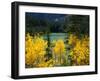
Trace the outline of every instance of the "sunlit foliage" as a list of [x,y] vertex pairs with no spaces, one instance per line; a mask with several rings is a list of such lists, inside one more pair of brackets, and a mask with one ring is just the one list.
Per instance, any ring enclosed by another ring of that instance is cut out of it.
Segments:
[[34,66],[34,67],[41,63],[41,62],[45,60],[44,57],[44,56],[46,53],[46,51],[45,51],[47,47],[47,41],[43,40],[43,38],[39,36],[35,36],[33,37],[28,34],[26,36],[26,47],[25,45],[26,51],[25,50],[26,54],[25,57],[26,55],[25,62],[26,60],[26,65],[30,67]]
[[55,46],[53,48],[53,53],[54,55],[53,56],[55,61],[55,65],[59,65],[63,64],[64,60],[65,58],[66,60],[66,55],[65,57],[66,52],[65,45],[63,40],[60,39],[55,42]]
[[75,46],[77,42],[75,42],[79,40],[77,36],[73,34],[70,34],[69,38],[68,39],[68,44],[74,46]]
[[65,52],[65,46],[64,41],[59,39],[59,40],[56,41],[55,46],[53,49],[55,55],[56,54],[64,54]]
[[[26,33],[25,44],[25,59],[26,67],[30,68],[35,67],[51,67],[58,66],[77,65],[89,65],[89,37],[86,35],[81,35],[83,36],[79,38],[77,35],[71,34],[70,34],[68,39],[68,43],[66,43],[61,39],[55,40],[57,41],[52,41],[51,43],[51,47],[48,47],[52,50],[51,51],[52,58],[51,58],[47,60],[47,58],[50,56],[47,56],[48,51],[47,53],[48,44],[47,40],[44,40],[43,37],[42,37],[38,34],[37,34],[33,36],[32,36],[28,33],[27,35]],[[69,49],[70,48],[71,49],[67,50],[67,45]],[[70,61],[69,63],[67,62]],[[70,56],[70,60],[69,58]]]
[[[89,37],[87,36],[81,36],[83,37],[79,39],[76,35],[73,35],[71,34],[68,41],[71,46],[72,44],[72,47],[70,51],[71,61],[72,59],[72,65],[88,65],[89,63]],[[72,39],[73,39],[73,40],[72,41]]]

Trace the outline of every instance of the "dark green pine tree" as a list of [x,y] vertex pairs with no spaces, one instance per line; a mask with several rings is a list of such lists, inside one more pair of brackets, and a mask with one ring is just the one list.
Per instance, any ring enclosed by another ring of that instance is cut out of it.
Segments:
[[69,17],[65,18],[65,22],[64,26],[65,32],[70,33],[75,33],[77,35],[85,34],[89,35],[89,16],[87,15],[70,15]]

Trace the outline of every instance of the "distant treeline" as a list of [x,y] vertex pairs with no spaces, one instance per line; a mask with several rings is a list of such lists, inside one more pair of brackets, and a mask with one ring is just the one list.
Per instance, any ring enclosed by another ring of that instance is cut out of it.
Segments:
[[79,35],[84,34],[89,35],[89,16],[87,15],[66,15],[61,18],[64,20],[60,20],[61,17],[55,18],[54,20],[56,21],[54,21],[51,19],[50,21],[49,17],[45,19],[44,18],[40,19],[32,16],[33,15],[27,15],[27,14],[31,14],[29,13],[26,14],[26,33],[28,32],[29,33],[34,33],[41,32],[46,33],[47,32],[52,33],[50,32],[56,33],[60,32],[61,33],[76,33],[74,34]]

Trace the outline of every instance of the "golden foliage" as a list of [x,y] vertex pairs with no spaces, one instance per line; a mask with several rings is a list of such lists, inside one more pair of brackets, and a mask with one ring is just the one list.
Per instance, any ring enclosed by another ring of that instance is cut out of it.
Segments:
[[36,66],[39,67],[53,67],[53,59],[50,59],[50,60],[46,62],[44,61],[43,61]]
[[[72,65],[88,65],[89,63],[89,37],[88,36],[84,36],[80,39],[78,39],[78,37],[74,35],[72,35],[71,36],[70,38],[69,36],[69,43],[72,45],[73,45],[73,47],[72,49],[71,47],[71,52],[70,53],[72,61]],[[71,37],[73,36],[74,39],[72,41],[72,38]],[[73,41],[74,43],[74,46],[73,44]],[[75,37],[74,38],[74,36],[75,36]],[[71,42],[70,43],[70,41],[71,41]]]
[[[51,58],[47,60],[47,58],[50,56],[46,57],[47,51],[46,51],[48,47],[47,40],[44,40],[39,34],[32,36],[30,34],[26,34],[25,43],[25,61],[26,65],[28,68],[33,67],[46,67],[61,66],[65,65],[66,67],[67,63],[69,65],[88,65],[89,63],[89,37],[87,36],[81,35],[83,36],[79,38],[79,37],[73,34],[70,34],[69,38],[68,39],[68,43],[63,43],[65,42],[61,39],[60,39],[56,41],[53,40],[50,44],[51,47],[49,47],[52,55],[52,58]],[[67,48],[66,50],[67,46],[71,48],[68,51]],[[70,54],[71,58],[69,60],[68,57]],[[71,63],[67,61],[70,60],[71,60]]]
[[26,41],[25,39],[26,43],[25,41],[26,44],[25,51],[26,49],[25,53],[26,53],[25,57],[26,65],[31,66],[29,67],[35,66],[41,62],[42,61],[44,61],[44,56],[46,53],[46,51],[45,51],[47,47],[47,41],[43,40],[43,38],[39,36],[34,36],[34,38],[28,34],[26,36]]
[[60,40],[57,40],[53,49],[54,54],[64,54],[65,52],[65,45],[63,40],[59,39]]
[[75,42],[79,40],[77,36],[73,34],[70,34],[69,38],[68,39],[68,44],[71,45],[75,45],[77,43]]
[[64,64],[63,63],[64,58],[66,58],[65,55],[66,51],[64,41],[61,39],[60,39],[55,42],[55,46],[53,47],[53,51],[52,51],[54,55],[53,56],[55,61],[55,65],[59,64],[58,65]]

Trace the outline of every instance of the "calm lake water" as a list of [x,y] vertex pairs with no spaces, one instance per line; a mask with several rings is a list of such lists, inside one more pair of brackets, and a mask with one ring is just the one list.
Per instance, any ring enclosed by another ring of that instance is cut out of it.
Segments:
[[[61,39],[65,41],[66,38],[67,40],[68,35],[67,37],[67,33],[51,33],[49,34],[51,42],[53,40],[57,40]],[[43,39],[47,39],[47,35],[42,36],[45,38]]]

